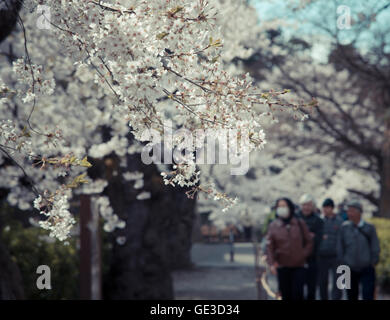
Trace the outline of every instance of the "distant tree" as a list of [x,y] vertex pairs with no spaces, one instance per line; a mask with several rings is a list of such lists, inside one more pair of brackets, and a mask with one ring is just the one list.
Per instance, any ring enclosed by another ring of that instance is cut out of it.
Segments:
[[[345,1],[344,5],[350,9],[351,24],[347,30],[338,24],[344,21],[339,20],[341,12],[337,1],[318,1],[305,2],[291,1],[290,13],[285,22],[297,26],[302,32],[296,33],[289,39],[285,37],[283,32],[275,39],[275,43],[280,48],[278,61],[265,71],[260,79],[265,87],[284,88],[290,89],[300,98],[315,97],[318,101],[318,106],[308,113],[308,121],[301,124],[299,131],[294,124],[288,125],[288,119],[270,131],[274,143],[279,144],[281,149],[287,146],[294,148],[299,155],[300,149],[304,148],[332,159],[329,163],[334,170],[328,178],[343,191],[347,191],[352,195],[364,198],[376,208],[376,215],[390,217],[390,122],[390,76],[389,25],[386,21],[390,11],[390,4],[385,1],[370,2],[366,1]],[[322,62],[313,57],[314,45],[322,49]],[[344,177],[344,184],[340,182],[340,177]],[[367,177],[363,184],[361,177]],[[263,53],[263,60],[268,57]]]

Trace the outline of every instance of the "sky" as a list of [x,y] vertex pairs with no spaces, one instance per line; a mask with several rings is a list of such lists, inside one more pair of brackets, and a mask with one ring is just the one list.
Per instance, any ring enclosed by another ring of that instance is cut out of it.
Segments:
[[[325,25],[332,30],[339,29],[341,39],[344,44],[348,43],[355,36],[353,25],[351,29],[340,30],[338,26],[337,22],[344,22],[343,17],[350,13],[352,20],[359,20],[359,14],[369,12],[368,8],[381,8],[387,4],[390,4],[390,0],[312,0],[313,4],[298,12],[294,13],[288,8],[287,4],[292,2],[287,0],[251,0],[250,2],[257,10],[260,22],[275,19],[281,19],[291,26],[281,28],[287,38],[295,34],[303,36],[314,45],[313,54],[318,55],[320,58],[326,51],[327,36],[325,32],[315,27],[310,23],[305,23],[305,20],[316,21],[325,21]],[[383,34],[387,34],[387,49],[390,53],[390,7],[384,10],[376,17],[374,22],[370,24],[369,28],[365,28],[360,34],[358,45],[361,49],[369,50],[369,47],[375,45],[376,36],[374,36],[374,32],[378,31]],[[367,21],[367,17],[363,20]],[[300,2],[296,0],[295,3]]]

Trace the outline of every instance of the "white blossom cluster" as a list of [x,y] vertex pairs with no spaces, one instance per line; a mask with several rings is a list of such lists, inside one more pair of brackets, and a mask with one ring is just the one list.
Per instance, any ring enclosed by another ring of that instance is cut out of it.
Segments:
[[151,193],[147,191],[142,191],[141,193],[137,195],[136,199],[139,200],[146,200],[151,198]]
[[161,173],[165,184],[174,186],[178,185],[181,187],[188,187],[197,184],[199,181],[200,170],[196,170],[196,165],[189,165],[186,163],[182,164],[178,164],[173,166],[174,171],[168,173],[164,172]]
[[10,118],[6,120],[0,120],[0,142],[4,147],[10,154],[14,154],[15,152],[19,152],[29,157],[33,156],[33,151],[31,147],[32,143],[27,134],[21,130],[18,129],[15,124]]
[[101,179],[97,179],[92,181],[87,184],[83,184],[82,187],[81,187],[75,191],[76,193],[87,194],[101,194],[108,184],[109,183],[105,180]]
[[109,201],[108,197],[104,196],[101,196],[96,199],[96,203],[100,214],[103,218],[105,221],[103,228],[106,232],[111,232],[117,228],[124,228],[126,223],[122,220],[115,214],[114,213]]
[[[160,133],[167,119],[172,120],[175,128],[184,128],[191,131],[207,128],[245,130],[253,137],[243,153],[261,149],[266,141],[262,126],[272,114],[268,104],[279,94],[263,94],[254,87],[248,74],[238,77],[232,75],[238,69],[225,71],[228,60],[236,56],[247,57],[250,53],[249,47],[258,31],[238,38],[241,32],[230,33],[241,25],[245,28],[256,21],[256,13],[239,0],[186,1],[144,0],[98,1],[73,0],[65,1],[51,0],[43,1],[29,0],[24,4],[32,8],[38,4],[50,6],[51,12],[51,30],[43,30],[36,27],[37,14],[25,11],[21,14],[26,32],[29,57],[26,56],[23,32],[19,30],[0,45],[0,50],[7,51],[11,43],[14,54],[19,57],[12,66],[4,56],[0,56],[0,120],[7,124],[0,130],[0,135],[11,137],[13,127],[24,134],[23,139],[32,143],[27,145],[36,155],[34,167],[26,157],[21,163],[26,173],[37,185],[41,194],[47,189],[50,195],[41,201],[51,201],[45,228],[56,228],[53,223],[57,223],[65,230],[51,230],[53,235],[63,238],[71,224],[65,202],[70,196],[58,196],[68,181],[68,185],[83,185],[79,192],[89,194],[104,191],[105,183],[84,177],[85,167],[70,166],[70,159],[81,159],[87,156],[99,159],[113,153],[122,159],[139,150],[139,144],[130,144],[128,136],[131,131],[138,140],[149,142],[143,136],[152,129]],[[5,166],[0,168],[2,177],[0,186],[10,189],[9,199],[24,209],[34,196],[18,185],[24,174],[21,170]],[[199,172],[190,157],[188,162],[177,166],[165,181],[178,186],[195,186],[199,180]],[[107,218],[106,231],[123,225],[113,213],[107,197],[101,200],[101,214]],[[150,193],[140,190],[139,200],[150,198]],[[135,179],[135,188],[142,189],[143,179]],[[185,148],[193,153],[198,145],[188,144]],[[0,164],[6,156],[0,152]],[[109,131],[109,140],[103,133]],[[225,198],[217,193],[216,199]],[[84,186],[85,181],[89,181],[90,186]],[[214,195],[214,191],[206,193]],[[60,215],[62,219],[54,219]]]
[[[223,42],[220,27],[227,28],[228,24],[217,11],[222,8],[229,8],[228,16],[232,16],[238,7],[241,13],[251,17],[243,28],[247,28],[249,23],[256,23],[255,15],[247,15],[248,7],[240,5],[238,1],[209,2],[205,1],[112,1],[102,2],[73,0],[65,2],[45,1],[54,13],[53,24],[61,42],[76,61],[76,65],[84,70],[87,66],[97,71],[94,76],[95,82],[107,86],[116,100],[115,109],[127,116],[132,132],[138,140],[146,141],[145,132],[151,129],[161,130],[165,119],[165,110],[158,105],[162,98],[169,99],[172,106],[177,108],[175,120],[190,130],[201,128],[234,128],[240,130],[244,128],[254,134],[261,130],[258,109],[253,107],[257,104],[263,104],[269,99],[260,95],[251,84],[251,79],[247,74],[241,78],[233,77],[224,70],[224,63],[218,58],[223,54],[227,60],[236,55],[247,57],[250,50],[245,49],[237,38],[237,33],[231,35],[230,47],[222,51]],[[266,139],[248,146],[244,152],[249,152],[262,146]],[[183,177],[189,185],[192,177],[188,175],[181,175],[177,180],[183,185]],[[97,145],[89,152],[95,156]],[[187,150],[194,150],[194,145],[187,145]],[[232,34],[229,27],[225,34]],[[188,166],[196,166],[189,161]],[[239,48],[238,54],[233,52]]]
[[69,211],[69,207],[68,196],[64,194],[57,194],[52,202],[52,205],[49,210],[42,211],[42,206],[46,205],[44,201],[41,196],[40,196],[34,200],[34,207],[42,214],[48,217],[48,219],[44,221],[39,221],[39,225],[44,229],[50,231],[50,236],[59,240],[62,241],[68,238],[71,229],[76,222],[72,215]]
[[[41,96],[49,95],[53,94],[55,86],[55,82],[52,76],[52,72],[44,72],[43,67],[33,64],[26,63],[23,59],[17,59],[13,65],[13,69],[16,74],[20,84],[27,84],[27,91],[22,90],[18,91],[24,93],[22,100],[25,104],[26,103],[32,102],[37,95],[43,95]],[[42,77],[49,77],[49,79],[45,79]]]

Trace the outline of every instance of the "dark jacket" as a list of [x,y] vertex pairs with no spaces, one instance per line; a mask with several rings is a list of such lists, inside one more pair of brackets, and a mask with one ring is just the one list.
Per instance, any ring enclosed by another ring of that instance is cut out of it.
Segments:
[[319,245],[318,251],[318,255],[322,257],[330,257],[337,258],[337,240],[341,226],[344,222],[342,218],[337,215],[333,215],[335,216],[331,218],[323,217],[323,235]]
[[323,233],[323,221],[317,213],[313,213],[308,216],[304,216],[301,212],[297,215],[305,221],[308,227],[310,232],[314,233],[314,244],[312,253],[308,258],[308,262],[312,262],[315,261],[318,251],[319,245],[322,239]]
[[372,266],[376,265],[379,261],[380,246],[375,227],[367,222],[361,227],[356,226],[352,221],[346,221],[341,225],[340,234],[338,238],[337,245],[338,258],[341,263],[349,266],[352,270],[359,271],[366,267]]
[[313,245],[313,236],[310,232],[306,224],[303,220],[293,217],[288,224],[284,223],[282,219],[278,218],[270,224],[267,235],[267,260],[270,265],[272,265],[276,262],[282,267],[303,267],[307,258],[311,253]]

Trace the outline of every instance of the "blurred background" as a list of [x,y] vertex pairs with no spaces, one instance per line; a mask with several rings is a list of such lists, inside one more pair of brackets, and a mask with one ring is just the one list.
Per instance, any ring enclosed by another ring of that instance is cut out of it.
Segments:
[[[287,196],[297,203],[301,195],[310,192],[319,208],[325,198],[331,198],[336,202],[338,214],[345,211],[345,202],[355,198],[363,203],[364,218],[376,225],[381,244],[381,259],[378,268],[378,299],[388,299],[390,291],[390,18],[390,2],[379,0],[346,0],[341,3],[335,0],[299,1],[269,0],[220,0],[219,5],[224,16],[222,29],[227,49],[230,42],[239,42],[241,52],[227,51],[222,60],[231,74],[249,73],[260,90],[290,90],[285,96],[286,101],[309,101],[314,97],[318,102],[306,120],[294,118],[275,107],[279,120],[266,125],[267,144],[263,151],[251,156],[249,170],[245,175],[231,176],[227,165],[203,165],[201,180],[215,184],[220,191],[239,200],[236,206],[225,212],[215,201],[203,198],[189,199],[184,192],[189,190],[164,186],[159,166],[143,164],[138,153],[126,155],[127,167],[120,166],[121,158],[113,153],[93,162],[89,175],[106,177],[108,184],[104,192],[112,204],[114,211],[127,224],[124,229],[106,232],[93,196],[81,195],[72,200],[72,209],[78,221],[67,244],[49,237],[47,232],[38,227],[31,210],[23,210],[10,195],[11,187],[0,183],[0,299],[275,299],[276,280],[266,273],[266,267],[261,257],[262,247],[269,215],[277,198]],[[1,60],[4,64],[9,58],[10,31],[21,31],[5,19],[6,13],[1,11]],[[38,276],[36,271],[38,265],[50,265],[52,289],[40,291],[35,284]],[[126,172],[140,173],[150,196],[141,201],[137,196],[136,178],[126,177]],[[10,166],[10,162],[2,161],[0,167]]]

